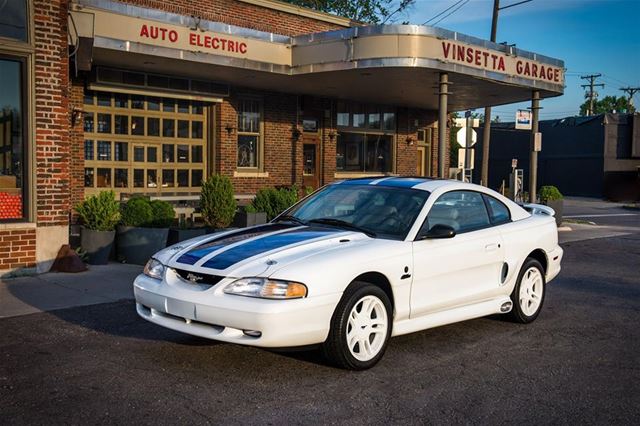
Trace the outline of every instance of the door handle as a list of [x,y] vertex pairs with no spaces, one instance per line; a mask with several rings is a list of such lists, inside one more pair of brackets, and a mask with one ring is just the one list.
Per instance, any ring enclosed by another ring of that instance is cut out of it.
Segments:
[[485,251],[489,252],[491,251],[495,251],[498,247],[499,245],[497,243],[493,243],[485,246]]

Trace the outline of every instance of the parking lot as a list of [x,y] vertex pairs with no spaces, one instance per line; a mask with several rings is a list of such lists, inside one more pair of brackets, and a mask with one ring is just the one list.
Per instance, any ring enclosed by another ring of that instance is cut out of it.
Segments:
[[528,326],[509,323],[497,317],[474,320],[394,338],[381,364],[365,372],[349,372],[326,366],[318,352],[280,353],[207,341],[167,330],[138,319],[131,300],[126,300],[0,319],[0,416],[4,424],[47,423],[255,423],[266,424],[301,423],[484,423],[552,424],[565,423],[612,424],[636,424],[640,414],[640,234],[629,227],[639,223],[623,216],[627,234],[564,243],[565,255],[562,274],[548,288],[545,305],[537,321]]

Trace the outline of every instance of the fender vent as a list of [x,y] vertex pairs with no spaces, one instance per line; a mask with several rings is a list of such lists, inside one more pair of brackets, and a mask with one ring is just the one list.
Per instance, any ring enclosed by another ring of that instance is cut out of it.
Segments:
[[501,284],[504,284],[507,278],[509,270],[508,264],[506,263],[507,262],[503,263],[501,274]]

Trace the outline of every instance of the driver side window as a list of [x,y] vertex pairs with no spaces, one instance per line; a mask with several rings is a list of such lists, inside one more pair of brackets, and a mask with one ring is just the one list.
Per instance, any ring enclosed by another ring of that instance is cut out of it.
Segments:
[[471,191],[451,191],[440,196],[433,205],[428,214],[423,228],[430,229],[437,224],[449,226],[455,230],[457,234],[475,230],[490,226],[490,222],[486,207],[481,194]]

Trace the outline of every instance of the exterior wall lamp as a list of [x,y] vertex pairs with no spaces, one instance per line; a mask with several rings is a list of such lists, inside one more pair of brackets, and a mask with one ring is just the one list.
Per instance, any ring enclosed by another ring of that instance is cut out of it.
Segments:
[[81,122],[83,115],[84,111],[78,107],[74,107],[72,110],[71,117],[71,123],[72,127],[74,127],[79,123]]
[[230,136],[236,128],[231,125],[232,124],[228,124],[225,126],[225,130],[227,131],[228,136]]

